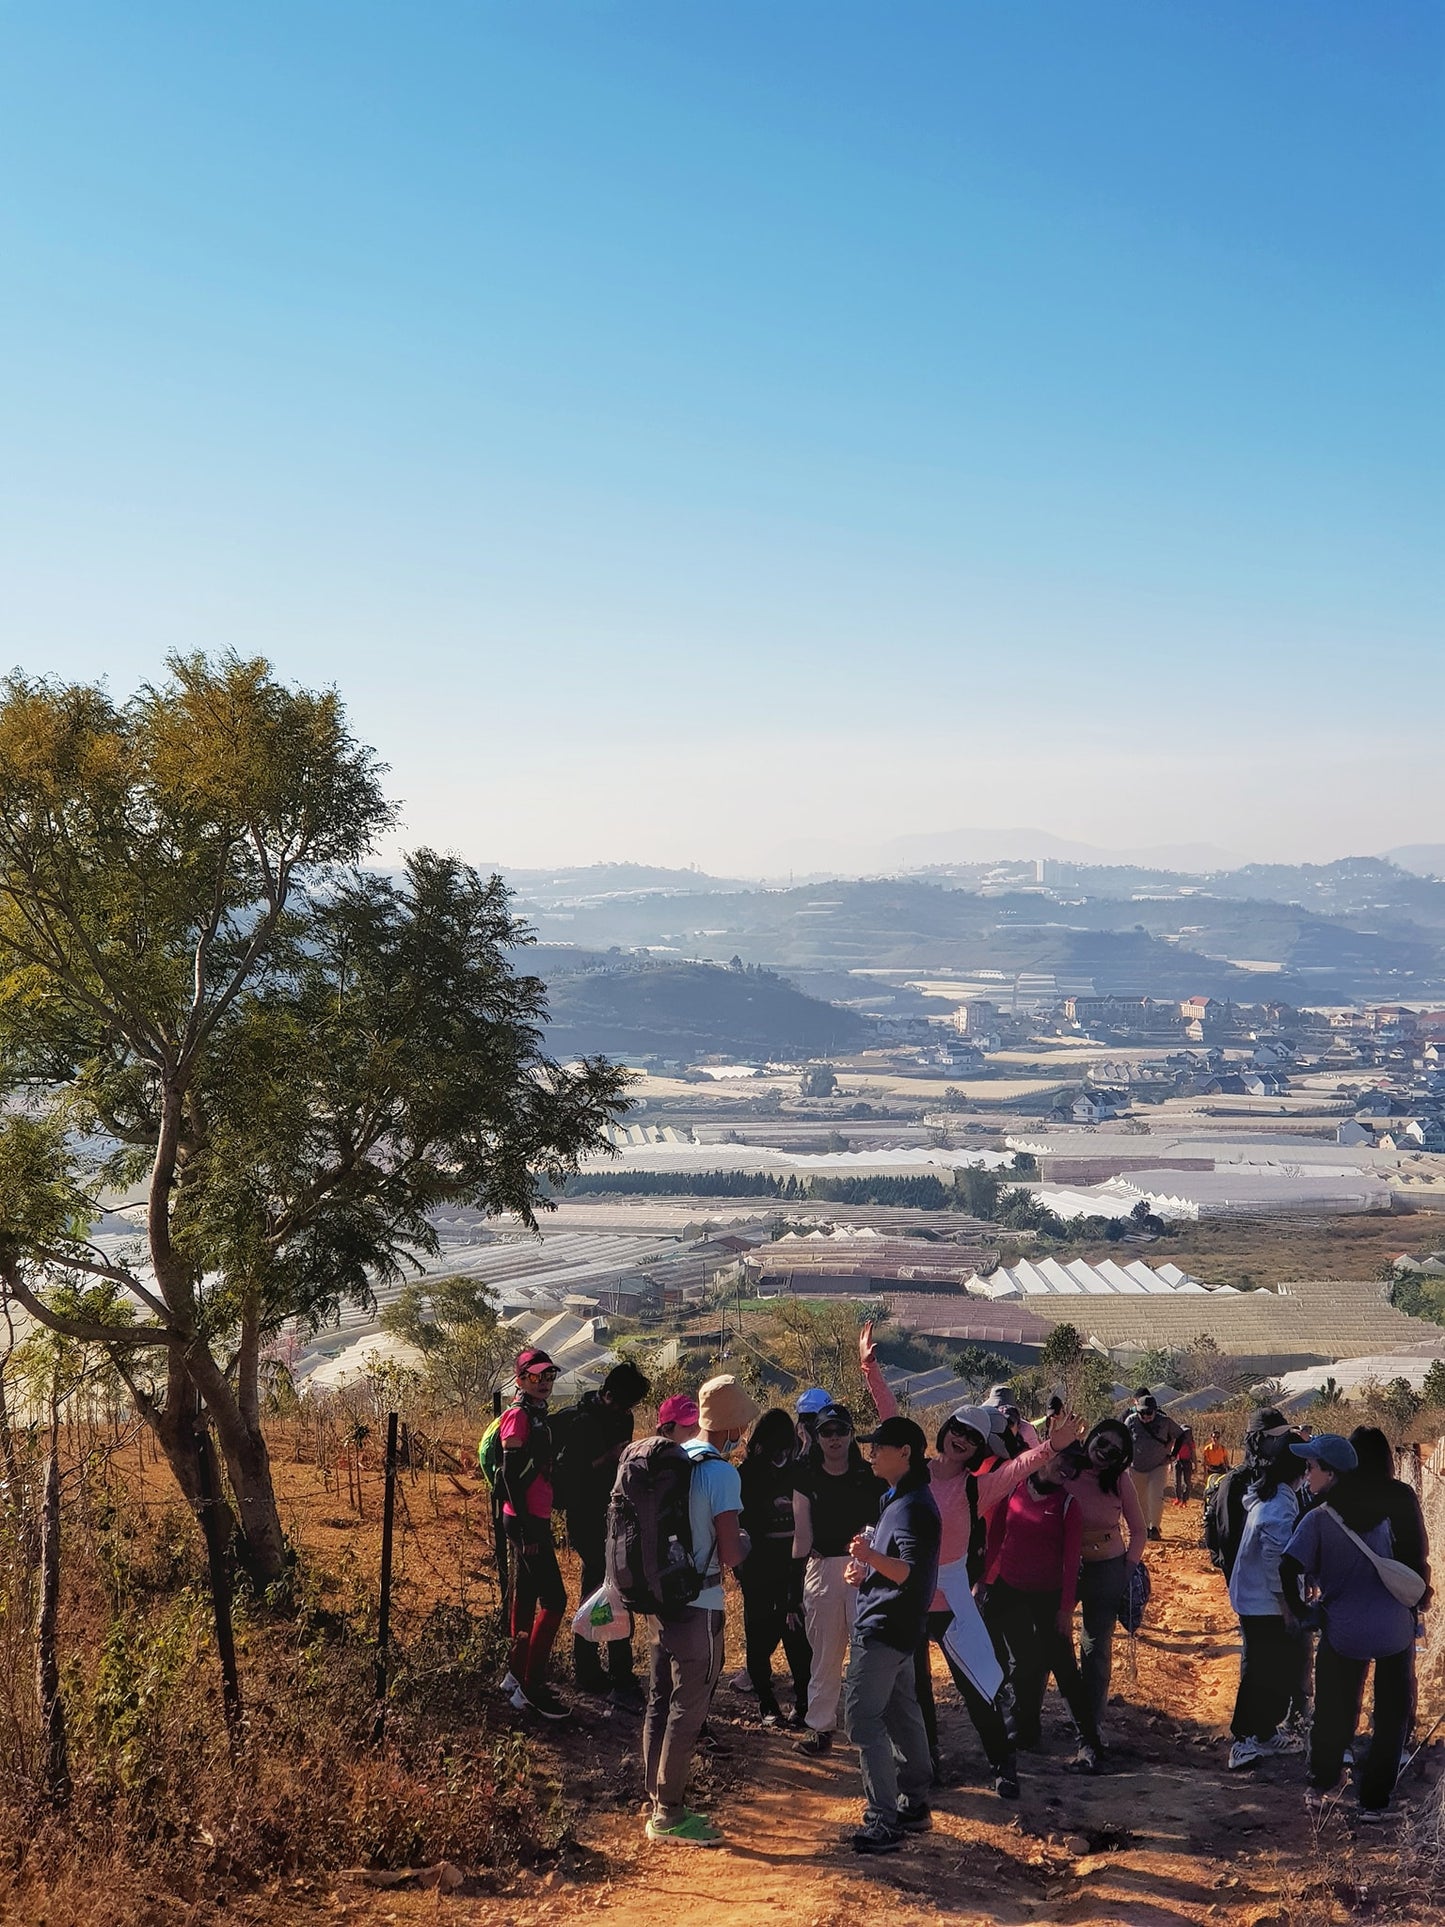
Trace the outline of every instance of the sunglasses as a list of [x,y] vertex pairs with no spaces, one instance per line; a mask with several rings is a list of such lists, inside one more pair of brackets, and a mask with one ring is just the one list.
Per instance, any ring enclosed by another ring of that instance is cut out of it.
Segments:
[[817,1437],[822,1438],[846,1438],[852,1436],[852,1427],[836,1423],[829,1423],[819,1427]]
[[1092,1453],[1108,1461],[1115,1462],[1121,1461],[1124,1456],[1124,1449],[1119,1445],[1106,1439],[1100,1439],[1090,1448]]

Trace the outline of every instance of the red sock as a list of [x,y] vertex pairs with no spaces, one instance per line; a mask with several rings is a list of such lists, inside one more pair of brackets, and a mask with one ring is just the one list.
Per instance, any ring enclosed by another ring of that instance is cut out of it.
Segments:
[[544,1678],[548,1659],[563,1617],[561,1609],[545,1609],[539,1611],[533,1625],[526,1652],[524,1682],[528,1686],[539,1684]]

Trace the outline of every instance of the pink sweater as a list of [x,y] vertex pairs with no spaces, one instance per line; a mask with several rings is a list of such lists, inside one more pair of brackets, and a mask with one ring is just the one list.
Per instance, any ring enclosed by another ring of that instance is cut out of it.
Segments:
[[1126,1472],[1121,1476],[1117,1494],[1106,1494],[1100,1489],[1097,1472],[1088,1469],[1071,1481],[1069,1489],[1081,1515],[1083,1531],[1082,1556],[1086,1564],[1115,1557],[1126,1552],[1131,1566],[1142,1559],[1146,1541],[1145,1522],[1133,1481]]

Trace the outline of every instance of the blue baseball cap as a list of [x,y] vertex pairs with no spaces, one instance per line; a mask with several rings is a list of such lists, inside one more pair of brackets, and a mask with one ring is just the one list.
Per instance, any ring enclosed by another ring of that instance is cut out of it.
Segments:
[[798,1398],[795,1409],[798,1416],[815,1415],[834,1402],[831,1393],[820,1387],[813,1387],[803,1392]]
[[1347,1438],[1340,1435],[1324,1433],[1302,1442],[1290,1444],[1290,1451],[1299,1458],[1317,1461],[1336,1473],[1348,1473],[1357,1469],[1358,1459],[1356,1451]]

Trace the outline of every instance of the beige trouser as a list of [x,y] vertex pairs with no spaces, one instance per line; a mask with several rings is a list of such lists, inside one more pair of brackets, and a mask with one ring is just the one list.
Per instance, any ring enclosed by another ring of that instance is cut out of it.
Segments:
[[811,1730],[831,1733],[837,1725],[838,1709],[858,1596],[857,1588],[848,1585],[843,1576],[848,1563],[847,1555],[824,1557],[813,1553],[806,1564],[803,1587],[805,1625],[812,1655],[806,1723]]
[[1166,1483],[1170,1473],[1170,1461],[1147,1472],[1131,1470],[1130,1474],[1148,1529],[1160,1530],[1164,1504]]

